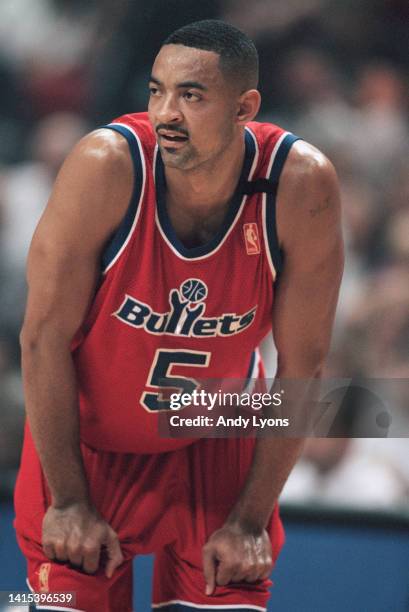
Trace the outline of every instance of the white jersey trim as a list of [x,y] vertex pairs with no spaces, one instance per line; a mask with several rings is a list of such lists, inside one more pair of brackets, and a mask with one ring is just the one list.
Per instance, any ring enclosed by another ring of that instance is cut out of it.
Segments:
[[153,609],[160,609],[161,607],[168,606],[174,604],[178,604],[193,608],[194,609],[208,609],[232,611],[244,609],[249,609],[261,612],[266,612],[266,608],[249,604],[211,605],[213,604],[196,604],[192,602],[181,600],[171,600],[155,604],[151,604]]
[[259,347],[255,347],[254,352],[255,356],[253,365],[251,370],[248,375],[248,381],[242,392],[242,393],[246,393],[250,394],[252,393],[257,382],[260,374],[260,370],[261,362],[262,361],[260,352]]
[[[266,254],[268,263],[272,274],[273,281],[275,281],[277,275],[275,267],[272,258],[269,244],[268,240],[267,225],[267,194],[263,192],[262,201],[262,218],[263,230],[265,249]],[[265,178],[269,179],[274,162],[279,149],[283,141],[290,132],[284,132],[277,141],[271,154]]]

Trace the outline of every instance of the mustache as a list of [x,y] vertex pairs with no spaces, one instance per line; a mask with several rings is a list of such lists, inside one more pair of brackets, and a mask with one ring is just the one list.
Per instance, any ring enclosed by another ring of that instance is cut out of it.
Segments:
[[157,134],[159,135],[158,132],[162,129],[170,131],[181,134],[183,136],[189,137],[188,132],[184,129],[178,126],[165,124],[159,124],[155,129]]

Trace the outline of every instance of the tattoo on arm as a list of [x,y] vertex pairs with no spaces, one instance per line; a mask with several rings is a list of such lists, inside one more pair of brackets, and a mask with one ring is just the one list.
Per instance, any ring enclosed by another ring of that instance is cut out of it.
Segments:
[[325,203],[320,204],[315,208],[309,209],[310,216],[313,218],[316,216],[329,208],[331,204],[331,201],[329,197],[323,202]]

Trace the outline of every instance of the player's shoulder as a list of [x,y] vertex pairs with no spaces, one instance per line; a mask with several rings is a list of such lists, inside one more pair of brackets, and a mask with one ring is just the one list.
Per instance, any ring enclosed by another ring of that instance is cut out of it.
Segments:
[[334,174],[334,168],[331,162],[326,155],[313,145],[307,142],[300,137],[285,128],[273,123],[267,122],[256,122],[254,121],[247,124],[247,128],[251,131],[256,139],[261,156],[268,157],[275,156],[281,148],[284,149],[288,147],[288,152],[283,170],[284,179],[287,175],[302,178],[315,177],[319,178]]
[[282,182],[290,184],[301,192],[306,189],[318,188],[321,190],[336,187],[338,181],[335,169],[329,158],[315,146],[308,142],[300,139],[295,142],[289,152],[287,160],[282,173]]
[[68,155],[58,175],[58,182],[65,178],[74,178],[76,182],[89,184],[98,183],[116,182],[117,177],[123,177],[127,174],[132,174],[132,162],[127,144],[122,137],[118,134],[106,129],[96,129],[79,140]]
[[266,156],[275,156],[280,149],[280,145],[285,146],[286,140],[290,142],[290,146],[280,179],[282,183],[290,182],[301,189],[315,183],[333,183],[337,181],[336,171],[330,159],[315,146],[288,130],[273,123],[267,123],[251,122],[248,126],[255,135],[260,149]]
[[280,168],[279,173],[273,173],[273,180],[279,180],[280,186],[278,193],[279,203],[284,201],[287,212],[293,205],[297,210],[301,202],[307,203],[311,199],[316,199],[328,195],[334,196],[339,193],[339,187],[337,175],[334,166],[325,154],[312,144],[304,140],[283,127],[270,123],[251,122],[248,127],[253,133],[257,140],[261,155],[260,156],[268,168],[276,166]]
[[124,172],[132,172],[132,166],[139,157],[152,156],[156,140],[151,126],[149,122],[147,113],[136,113],[123,115],[113,120],[104,126],[96,129],[83,137],[76,145],[67,159],[66,165],[79,169],[85,169],[89,175],[90,170],[94,169],[96,173],[103,175],[105,179],[122,176]]

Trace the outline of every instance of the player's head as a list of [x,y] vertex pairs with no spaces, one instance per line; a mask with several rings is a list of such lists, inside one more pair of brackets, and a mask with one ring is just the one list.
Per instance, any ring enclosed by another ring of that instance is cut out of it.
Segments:
[[[165,164],[185,170],[193,169],[205,163],[217,163],[217,158],[243,130],[245,123],[253,119],[259,110],[260,95],[256,88],[258,81],[258,54],[253,42],[242,32],[233,26],[217,20],[206,20],[187,25],[174,32],[165,41],[154,63],[151,76],[149,109],[150,119],[157,132],[159,144]],[[165,137],[179,136],[181,140],[173,142]]]
[[164,41],[163,45],[174,44],[216,53],[219,57],[218,66],[225,79],[229,81],[233,87],[241,93],[258,87],[259,69],[258,52],[252,40],[244,33],[235,27],[222,21],[214,20],[205,20],[189,24],[177,30]]

